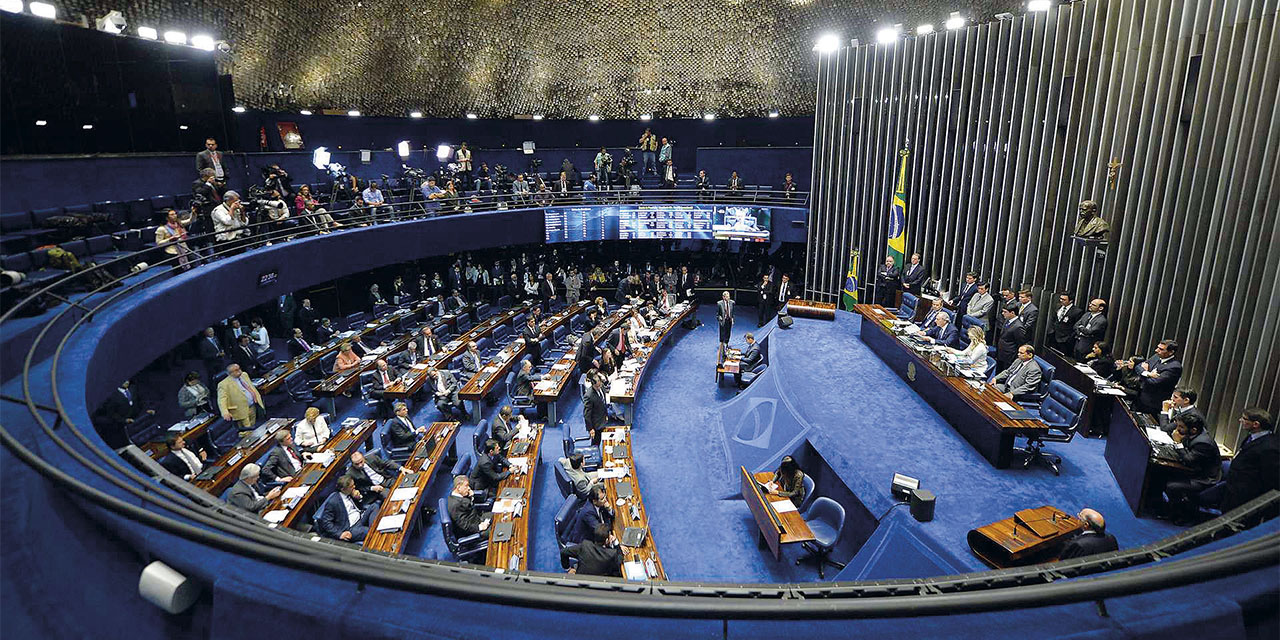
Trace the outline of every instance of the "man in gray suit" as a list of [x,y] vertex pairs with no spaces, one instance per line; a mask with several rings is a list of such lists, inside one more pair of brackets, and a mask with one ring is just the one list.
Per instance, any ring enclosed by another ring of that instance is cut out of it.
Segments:
[[1006,370],[998,374],[992,381],[997,389],[1013,398],[1036,390],[1042,379],[1041,369],[1034,359],[1034,348],[1028,344],[1024,344],[1019,348],[1017,358]]
[[255,513],[259,513],[282,493],[282,487],[274,487],[264,496],[259,494],[255,488],[260,474],[260,467],[256,464],[251,463],[242,468],[238,482],[233,485],[227,496],[227,504]]
[[565,470],[572,486],[573,493],[581,498],[586,499],[589,495],[591,487],[597,483],[597,472],[588,472],[583,469],[584,455],[580,452],[575,452],[567,457],[559,458],[559,462]]
[[435,370],[433,381],[435,402],[438,410],[447,415],[460,415],[466,420],[471,419],[459,397],[459,385],[453,374],[447,369],[440,367]]
[[980,282],[977,286],[977,292],[968,302],[966,309],[966,315],[973,317],[981,321],[984,329],[990,329],[990,312],[994,302],[992,297],[989,292],[989,284]]
[[728,291],[723,291],[721,300],[717,304],[717,320],[719,327],[719,332],[720,342],[722,346],[727,346],[730,340],[733,323],[733,311],[734,303]]
[[1018,292],[1018,316],[1026,330],[1029,337],[1034,338],[1035,334],[1035,326],[1038,319],[1038,308],[1032,301],[1032,293],[1030,289],[1025,289]]

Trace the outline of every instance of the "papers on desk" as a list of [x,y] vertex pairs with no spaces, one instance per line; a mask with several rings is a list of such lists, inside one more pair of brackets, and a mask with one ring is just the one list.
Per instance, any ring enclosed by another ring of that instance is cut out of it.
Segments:
[[337,334],[339,338],[345,339],[355,335],[357,333],[353,330],[347,330]]
[[367,328],[375,328],[378,326],[376,322],[368,322],[366,325]]
[[624,379],[617,379],[612,382],[609,389],[609,396],[618,396],[625,395],[630,387]]
[[538,381],[534,386],[535,390],[543,392],[553,391],[556,385],[556,380],[552,379]]
[[529,457],[517,457],[515,458],[510,458],[509,461],[513,469],[519,470],[523,472],[527,472],[529,464]]
[[426,363],[419,363],[411,366],[412,369],[420,371],[428,369],[429,365]]
[[454,340],[447,343],[446,347],[449,351],[457,348],[461,346],[461,342],[457,340]]
[[1147,427],[1145,430],[1149,440],[1154,443],[1171,445],[1175,444],[1170,435],[1162,430],[1158,428]]
[[628,466],[625,464],[621,464],[611,467],[602,467],[597,470],[597,477],[600,479],[619,479],[625,477],[628,471]]
[[335,454],[331,451],[320,453],[303,454],[307,462],[327,466],[332,463],[335,458]]
[[615,428],[604,431],[601,436],[602,442],[619,442],[625,439],[625,429]]
[[624,563],[623,570],[625,578],[630,581],[647,581],[649,577],[642,562],[638,561],[629,561]]
[[382,517],[377,524],[377,531],[382,532],[388,532],[397,531],[403,528],[406,518],[406,514],[396,514]]
[[514,513],[519,509],[522,499],[501,499],[494,502],[492,513],[496,514],[509,513]]
[[1078,363],[1074,366],[1082,372],[1091,377],[1093,377],[1097,375],[1095,371],[1086,364]]
[[795,506],[794,502],[789,499],[783,499],[785,500],[773,501],[769,501],[776,513],[780,514],[797,511],[797,507]]
[[1018,411],[1012,404],[1005,402],[995,402],[994,405],[1002,411]]
[[342,427],[347,427],[352,426],[360,422],[360,418],[352,416],[345,419],[341,424]]
[[482,371],[487,374],[491,374],[497,371],[499,367],[494,365],[490,365],[485,367]]
[[879,315],[885,315],[885,313],[882,309],[878,308],[872,308],[873,312]]
[[390,500],[394,502],[399,501],[406,501],[411,500],[416,497],[418,491],[417,487],[411,486],[396,489],[390,496]]
[[1097,392],[1103,395],[1106,395],[1122,397],[1127,394],[1121,389],[1113,387],[1106,387],[1097,390]]
[[282,495],[282,499],[286,501],[299,499],[307,493],[307,487],[303,486],[295,486],[297,487],[292,487],[285,490]]
[[552,370],[558,371],[562,371],[571,369],[575,365],[571,362],[559,362],[551,367]]
[[262,516],[265,521],[274,524],[278,524],[282,522],[289,512],[287,509],[281,509],[275,510],[266,513]]

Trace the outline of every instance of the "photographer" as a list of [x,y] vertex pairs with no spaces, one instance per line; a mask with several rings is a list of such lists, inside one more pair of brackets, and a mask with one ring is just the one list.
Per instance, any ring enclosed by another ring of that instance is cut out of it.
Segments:
[[[290,209],[277,189],[273,189],[268,193],[264,194],[256,200],[258,210],[262,213],[265,220],[271,222],[270,228],[273,237],[279,237],[284,229],[296,227],[298,221],[290,219]],[[284,239],[291,239],[291,235]]]
[[242,243],[242,239],[248,236],[247,223],[247,215],[238,193],[234,191],[227,191],[223,197],[223,203],[214,209],[211,214],[216,240],[219,244],[217,250],[225,255],[233,255]]
[[293,186],[289,174],[276,163],[260,169],[264,179],[264,186],[267,191],[277,190],[282,198],[287,197],[293,192]]
[[607,190],[610,188],[610,176],[612,169],[613,159],[605,147],[602,147],[594,159],[594,164],[596,179],[596,184],[600,189]]
[[633,168],[636,161],[631,149],[627,148],[624,152],[624,157],[619,161],[620,171],[620,178],[625,189],[629,189],[634,178]]
[[[192,236],[199,236],[207,233],[211,227],[210,216],[212,212],[222,201],[222,195],[215,181],[215,173],[213,169],[206,168],[200,171],[200,178],[195,181],[192,186],[193,197],[191,202],[192,212],[192,220],[187,229]],[[193,247],[200,248],[208,245],[211,241],[206,238],[200,238],[191,242]]]

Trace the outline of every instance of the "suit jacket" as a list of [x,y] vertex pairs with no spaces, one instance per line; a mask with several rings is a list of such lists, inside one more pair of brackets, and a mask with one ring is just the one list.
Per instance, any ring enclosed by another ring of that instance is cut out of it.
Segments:
[[495,458],[484,456],[480,457],[477,464],[470,474],[470,482],[472,489],[480,491],[495,489],[500,485],[501,481],[510,475],[510,465],[505,457],[500,454]]
[[224,353],[223,347],[216,337],[212,337],[202,335],[197,342],[199,357],[204,360],[215,360],[219,358],[219,353]]
[[237,364],[246,372],[252,375],[258,374],[260,367],[257,360],[257,354],[253,350],[252,345],[242,345],[237,343],[232,347],[228,353],[231,361]]
[[963,315],[973,315],[968,312],[968,304],[977,293],[977,282],[973,284],[964,284],[960,285],[960,291],[957,300],[957,310]]
[[756,289],[758,294],[758,306],[764,307],[770,304],[773,297],[773,291],[774,287],[772,282],[766,283],[761,282],[756,285]]
[[1141,376],[1142,385],[1139,393],[1138,402],[1145,410],[1158,410],[1164,400],[1169,399],[1182,374],[1182,364],[1176,357],[1170,358],[1166,363],[1161,363],[1158,357],[1152,357],[1145,362],[1159,375],[1153,377]]
[[925,333],[926,336],[934,337],[938,344],[949,346],[953,344],[958,334],[955,323],[949,322],[944,326],[940,327],[934,323]]
[[[350,542],[358,543],[363,541],[369,529],[363,517],[354,524],[350,523],[347,509],[340,491],[334,490],[324,501],[315,519],[316,528],[322,536],[332,539],[339,539],[343,532],[350,531],[352,535]],[[355,506],[359,510],[362,506],[357,502]]]
[[1190,480],[1202,488],[1212,485],[1219,480],[1221,472],[1221,456],[1216,443],[1211,435],[1207,432],[1203,432],[1188,442],[1183,442],[1183,448],[1178,450],[1179,458],[1182,463],[1193,469]]
[[895,266],[891,267],[881,265],[877,272],[877,286],[882,289],[887,289],[896,290],[901,282],[901,272],[899,268]]
[[313,335],[316,324],[318,320],[315,308],[299,307],[296,313],[297,319],[297,326],[304,330],[304,335]]
[[598,507],[592,503],[588,502],[583,504],[575,515],[575,522],[567,537],[570,542],[578,543],[584,540],[590,540],[594,538],[594,530],[601,523],[612,525],[614,518],[614,513],[611,507]]
[[318,325],[314,330],[316,341],[321,343],[325,343],[329,341],[335,333],[336,330],[331,326]]
[[1167,433],[1172,433],[1176,428],[1176,418],[1188,412],[1198,416],[1203,420],[1203,415],[1194,405],[1184,410],[1175,409],[1170,413],[1173,415],[1167,415],[1163,410],[1157,414],[1157,419],[1161,429]]
[[561,459],[560,462],[565,463],[563,467],[572,486],[573,493],[584,500],[588,498],[589,492],[592,485],[591,479],[586,472],[575,469],[568,463],[566,459]]
[[600,435],[607,418],[606,403],[602,393],[592,388],[585,394],[583,407],[585,427],[589,430],[595,430],[598,439]]
[[297,338],[291,338],[287,344],[288,351],[291,357],[296,357],[309,352],[309,347],[314,347],[317,346],[307,341],[305,347],[304,344],[305,338],[301,341]]
[[1280,440],[1273,430],[1255,437],[1240,446],[1230,466],[1226,477],[1225,492],[1221,508],[1225,513],[1271,490],[1280,488]]
[[398,368],[401,374],[406,373],[408,369],[414,365],[426,362],[428,358],[424,357],[421,352],[416,350],[411,353],[408,349],[406,349],[389,358],[395,362],[389,362],[389,366],[394,366]]
[[[217,403],[220,411],[231,415],[233,420],[243,420],[249,417],[250,405],[239,382],[227,376],[217,385]],[[260,408],[265,408],[260,394],[250,380],[247,379],[247,374],[242,373],[241,376],[244,382],[253,398],[253,403]]]
[[587,539],[578,544],[560,549],[562,567],[567,569],[570,565],[569,560],[574,557],[579,561],[575,571],[579,575],[592,575],[621,577],[624,559],[620,549],[603,547],[593,540]]
[[443,400],[451,404],[461,404],[458,395],[459,389],[459,385],[452,372],[446,369],[438,369],[440,376],[439,381],[433,380],[434,392],[438,401]]
[[499,442],[503,449],[506,450],[510,441],[514,436],[516,431],[512,424],[504,422],[500,415],[494,419],[491,428],[491,437]]
[[380,293],[376,294],[370,291],[368,298],[369,303],[371,308],[375,308],[380,305],[384,305],[387,304],[385,298],[382,297]]
[[1004,326],[999,335],[997,343],[997,361],[1004,366],[1016,359],[1018,348],[1027,342],[1027,333],[1021,320],[1015,317]]
[[1028,335],[1034,336],[1035,332],[1035,326],[1038,319],[1038,309],[1034,303],[1028,303],[1024,306],[1020,306],[1018,316],[1026,328]]
[[522,370],[516,372],[514,380],[515,391],[515,395],[528,397],[533,395],[533,382],[541,379],[543,376],[536,374],[527,374]]
[[540,281],[538,286],[539,294],[544,300],[549,300],[558,295],[559,291],[550,284],[544,279]]
[[438,338],[434,334],[428,339],[420,333],[415,339],[417,346],[418,353],[426,357],[438,353],[441,349],[441,345]]
[[976,318],[983,321],[984,326],[989,326],[989,317],[990,311],[994,303],[993,299],[989,293],[976,293],[973,297],[969,299],[965,309],[965,314]]
[[110,394],[99,410],[99,414],[109,425],[122,426],[129,419],[136,419],[143,413],[143,408],[139,400],[137,390],[131,388],[130,393],[131,399],[127,399],[118,389]]
[[926,276],[926,270],[923,264],[915,265],[909,263],[903,266],[902,275],[902,281],[903,289],[917,295],[920,293],[920,286]]
[[741,355],[741,368],[748,371],[754,368],[762,359],[759,347],[759,342],[748,345]]
[[1118,542],[1112,534],[1101,533],[1091,530],[1085,530],[1071,539],[1065,544],[1059,557],[1063,560],[1102,553],[1118,551]]
[[200,209],[200,215],[206,217],[210,214],[213,209],[222,202],[222,195],[214,185],[205,182],[201,180],[196,180],[192,185],[192,191],[193,197],[198,195],[202,197],[204,201]]
[[474,506],[474,501],[472,497],[463,497],[450,493],[447,499],[447,509],[452,522],[455,535],[463,537],[478,533],[480,524],[485,518],[485,513]]
[[[382,372],[375,367],[372,371],[370,390],[371,395],[376,398],[381,398],[386,388],[382,378]],[[398,368],[389,364],[386,370],[386,375],[392,384],[402,375]]]
[[731,299],[727,301],[723,299],[717,302],[717,322],[721,325],[727,325],[731,326],[733,323],[733,309],[734,303]]
[[214,169],[214,159],[216,154],[219,164],[223,169],[223,175],[225,176],[229,173],[229,169],[226,165],[225,158],[220,150],[211,152],[207,149],[196,153],[196,163],[197,173],[207,168]]
[[[376,454],[364,454],[365,467],[384,477],[380,485],[390,489],[393,485],[399,473],[399,465],[393,462],[385,460]],[[365,471],[349,464],[346,473],[354,481],[356,489],[361,493],[366,503],[371,502],[370,498],[377,499],[376,495],[370,490],[374,484]]]
[[271,483],[279,478],[296,476],[306,464],[302,457],[300,449],[294,445],[287,446],[298,458],[299,466],[295,469],[283,445],[277,444],[269,453],[261,468],[261,477],[263,482]]
[[388,433],[392,446],[397,447],[410,447],[416,444],[418,439],[418,435],[411,421],[407,425],[398,417],[393,417],[389,422]]
[[243,480],[238,480],[231,488],[227,495],[227,503],[233,506],[255,513],[259,513],[267,506],[269,502],[266,498],[259,494]]
[[1006,369],[994,377],[993,382],[1003,384],[1010,394],[1015,396],[1033,392],[1037,389],[1042,379],[1042,372],[1038,363],[1033,359],[1024,363],[1019,358]]
[[469,350],[461,354],[461,362],[463,370],[473,374],[480,371],[483,368],[484,362],[480,357],[478,353],[474,353]]
[[580,372],[585,372],[591,368],[593,361],[597,354],[597,350],[594,341],[587,339],[583,339],[578,344],[576,356],[576,363]]
[[1074,350],[1076,359],[1080,359],[1087,355],[1092,348],[1093,344],[1103,340],[1107,331],[1108,322],[1106,316],[1101,313],[1096,314],[1084,313],[1077,320],[1073,328],[1075,340]]
[[[193,470],[176,454],[171,452],[160,460],[160,464],[171,473],[181,478],[193,475]],[[194,450],[190,452],[199,460],[199,457]],[[201,468],[205,463],[201,460]]]
[[1082,309],[1073,304],[1067,309],[1065,319],[1060,319],[1059,315],[1061,307],[1054,309],[1051,314],[1050,325],[1054,338],[1058,344],[1067,344],[1074,345],[1073,337],[1076,323],[1084,313]]

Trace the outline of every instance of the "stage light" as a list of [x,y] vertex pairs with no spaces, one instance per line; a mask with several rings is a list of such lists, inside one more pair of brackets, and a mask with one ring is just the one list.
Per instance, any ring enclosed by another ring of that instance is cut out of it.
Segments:
[[326,169],[330,161],[331,155],[325,146],[321,146],[313,151],[313,158],[312,162],[315,167],[322,170]]
[[189,129],[189,126],[187,125],[180,125],[179,129],[184,131]]
[[714,113],[705,113],[702,118],[706,121],[711,121],[715,120],[716,116]]
[[522,152],[526,155],[531,155],[535,152],[536,146],[535,141],[524,141],[522,144]]
[[146,39],[153,40],[158,39],[158,33],[155,28],[143,26],[138,28],[137,32],[139,37]]
[[593,122],[597,122],[602,118],[598,115],[590,115],[588,119]]
[[1048,12],[1052,7],[1052,0],[1028,0],[1026,7],[1027,11],[1032,12]]
[[532,119],[536,121],[540,121],[544,119],[544,115],[540,114],[536,114],[532,116]]
[[215,41],[211,36],[204,34],[199,34],[191,37],[191,46],[206,51],[213,51],[215,47]]
[[821,54],[827,54],[835,52],[840,48],[841,40],[840,35],[833,33],[827,33],[820,36],[815,43],[813,50]]
[[97,19],[95,23],[97,29],[104,32],[114,34],[120,34],[128,24],[120,11],[112,10],[102,17]]
[[474,120],[478,118],[477,114],[468,112],[465,117],[470,120]]
[[402,141],[398,143],[397,148],[398,155],[402,158],[407,158],[410,154],[410,146],[408,141]]
[[52,20],[57,18],[57,10],[54,5],[42,2],[31,2],[28,6],[31,13],[35,16]]
[[358,110],[353,110],[348,110],[346,114],[350,117],[357,117],[361,116],[361,112]]
[[417,118],[421,118],[423,117],[423,113],[419,111],[414,111],[409,114],[409,117],[417,119]]
[[437,146],[436,156],[438,160],[443,161],[447,160],[452,154],[452,149],[450,145],[446,144],[442,144]]
[[0,0],[0,11],[3,11],[11,13],[21,13],[24,8],[24,4],[22,0]]
[[43,120],[37,120],[35,123],[36,126],[45,126],[47,125],[47,121]]
[[83,130],[92,130],[95,126],[91,124],[85,124],[81,126]]
[[780,113],[775,110],[773,110],[768,113],[768,118],[776,118],[780,117]]
[[171,44],[187,44],[187,37],[185,33],[180,31],[166,31],[163,35],[165,42]]
[[299,111],[300,115],[303,115],[308,116],[312,115],[312,114],[311,110],[303,109]]
[[966,23],[966,19],[958,12],[952,12],[944,24],[945,28],[949,30],[955,30],[963,28]]
[[643,114],[639,117],[641,121],[649,121],[653,118],[651,114]]
[[916,35],[927,35],[932,33],[936,30],[932,24],[921,24],[916,29]]
[[236,113],[244,113],[246,110],[246,108],[238,105],[234,107],[233,106],[232,111]]
[[890,44],[898,40],[899,34],[899,29],[896,27],[887,27],[876,32],[876,39],[879,44]]

